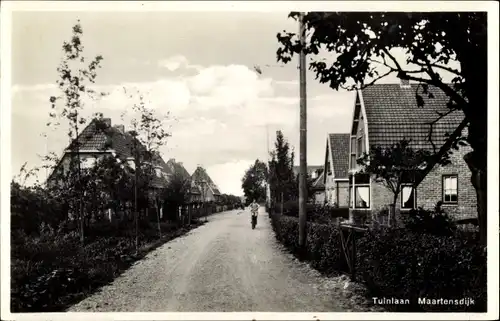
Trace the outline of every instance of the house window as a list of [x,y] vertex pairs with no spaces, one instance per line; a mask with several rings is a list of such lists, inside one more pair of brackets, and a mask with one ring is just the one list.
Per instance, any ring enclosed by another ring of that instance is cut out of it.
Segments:
[[403,185],[401,191],[401,209],[412,209],[416,208],[416,189],[411,185]]
[[97,160],[93,157],[88,157],[83,159],[82,158],[81,164],[81,168],[83,169],[87,169],[91,168],[95,165],[96,161]]
[[443,185],[442,183],[443,191],[443,202],[446,203],[457,203],[458,201],[458,176],[456,175],[444,175],[443,178]]
[[359,137],[357,140],[357,156],[358,158],[362,156],[364,151],[364,145],[362,139],[363,141],[363,137]]
[[158,178],[162,177],[162,173],[160,168],[155,168],[156,174],[156,175]]
[[[357,174],[354,178],[354,199],[350,200],[351,208],[354,204],[354,208],[362,209],[365,208],[370,208],[370,179],[369,175],[365,174]],[[352,183],[350,189],[350,198],[352,198]]]
[[370,206],[370,191],[369,186],[355,186],[355,208],[369,208]]
[[131,169],[132,168],[134,171],[135,169],[135,162],[133,158],[128,158],[127,161],[127,163]]
[[356,160],[357,159],[356,154],[356,137],[354,136],[351,137],[350,156],[350,167],[351,169],[355,169],[357,167]]
[[351,165],[351,169],[357,168],[356,167],[356,156],[355,154],[351,154],[351,161],[350,159]]

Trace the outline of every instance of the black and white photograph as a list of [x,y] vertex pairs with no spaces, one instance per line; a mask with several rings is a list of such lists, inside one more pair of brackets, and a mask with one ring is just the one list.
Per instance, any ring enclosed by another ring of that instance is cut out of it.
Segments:
[[489,1],[330,1],[326,2],[246,1],[130,1],[3,1],[1,13],[1,289],[1,315],[4,320],[87,319],[132,320],[136,319],[235,320],[447,319],[498,320],[499,163],[498,130],[498,2]]

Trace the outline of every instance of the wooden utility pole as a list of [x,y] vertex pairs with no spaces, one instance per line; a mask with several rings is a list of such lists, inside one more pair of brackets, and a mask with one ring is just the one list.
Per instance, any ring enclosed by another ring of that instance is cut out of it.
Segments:
[[[307,191],[306,181],[307,169],[307,110],[306,77],[306,63],[304,50],[301,50],[299,56],[300,84],[300,144],[299,157],[300,161],[299,178],[299,246],[303,252],[305,248],[306,238],[306,227],[307,215],[306,211]],[[301,47],[303,48],[305,44],[305,36],[304,13],[301,13],[299,19],[299,36]]]
[[270,198],[270,194],[269,175],[270,175],[269,160],[270,153],[269,146],[269,127],[267,123],[266,125],[266,149],[267,155],[266,159],[267,161],[266,168],[267,166],[266,185],[266,204],[269,209],[271,205]]

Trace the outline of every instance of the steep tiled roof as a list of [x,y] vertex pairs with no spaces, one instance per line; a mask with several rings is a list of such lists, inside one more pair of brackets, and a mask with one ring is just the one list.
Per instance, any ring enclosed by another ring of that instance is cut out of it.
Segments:
[[[118,128],[110,126],[103,128],[97,128],[95,119],[94,119],[81,133],[76,140],[79,144],[80,151],[91,150],[103,151],[111,149],[116,151],[118,157],[123,160],[133,156],[134,141],[134,137],[127,133],[122,133]],[[143,145],[137,142],[138,149],[145,149]]]
[[324,179],[324,170],[313,183],[313,188],[321,190],[325,188]]
[[[426,104],[422,107],[418,107],[416,95],[418,86],[414,84],[405,89],[398,84],[375,84],[361,91],[366,112],[370,145],[385,146],[395,143],[403,139],[411,139],[413,148],[429,150],[433,147],[428,138],[432,122],[439,118],[437,112],[444,113],[448,111],[447,104],[449,100],[443,91],[430,85],[428,91],[432,93],[433,98],[429,98],[419,87],[418,92]],[[460,111],[456,111],[440,119],[433,127],[432,141],[438,149],[444,142],[446,138],[445,134],[453,131],[463,119],[465,115]]]
[[176,160],[174,159],[169,159],[166,164],[165,162],[164,164],[165,172],[169,174],[171,174],[176,173],[181,175],[184,179],[189,180],[190,186],[190,193],[193,194],[201,194],[201,192],[198,187],[194,184],[191,184],[191,180],[192,180],[191,176],[182,163],[174,161]]
[[208,174],[205,169],[200,166],[199,165],[191,176],[192,179],[199,185],[201,181],[206,181],[208,185],[212,188],[213,193],[216,195],[221,195],[221,194],[218,188]]
[[[96,152],[105,152],[109,150],[114,150],[117,156],[121,161],[125,162],[128,158],[133,157],[133,151],[135,146],[142,151],[147,150],[144,146],[130,134],[122,131],[116,127],[110,126],[110,119],[102,119],[103,126],[100,125],[101,121],[92,120],[83,130],[79,135],[75,141],[79,144],[79,150],[83,153],[91,151]],[[151,184],[154,188],[163,188],[167,182],[163,176],[159,177],[155,174],[152,179]],[[165,163],[159,154],[157,154],[152,157],[154,157],[153,162],[164,168]],[[136,144],[134,147],[134,139]]]
[[340,133],[330,133],[329,137],[331,149],[331,156],[334,173],[336,179],[342,179],[348,177],[349,164],[349,148],[350,134]]

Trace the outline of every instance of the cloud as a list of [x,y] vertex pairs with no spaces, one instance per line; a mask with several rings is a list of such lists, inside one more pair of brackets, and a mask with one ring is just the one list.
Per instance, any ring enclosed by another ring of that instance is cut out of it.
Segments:
[[158,63],[159,66],[167,69],[172,72],[176,71],[180,69],[192,69],[199,70],[203,68],[202,66],[198,65],[191,65],[186,57],[181,55],[177,55],[161,60]]
[[273,84],[281,86],[292,87],[297,87],[299,85],[299,81],[297,80],[275,80],[277,81],[273,81]]

